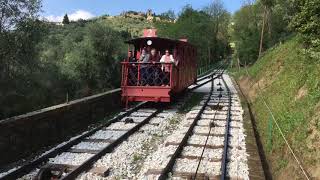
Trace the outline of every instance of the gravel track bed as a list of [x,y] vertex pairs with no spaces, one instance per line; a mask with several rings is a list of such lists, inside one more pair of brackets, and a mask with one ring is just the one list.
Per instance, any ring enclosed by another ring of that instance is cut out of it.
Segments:
[[116,139],[123,135],[124,133],[125,135],[125,131],[114,131],[100,130],[98,131],[94,134],[91,136],[87,138],[89,139]]
[[[228,76],[224,76],[232,94],[231,117],[229,136],[229,147],[228,149],[229,153],[227,167],[227,173],[230,177],[234,177],[242,179],[248,179],[248,171],[247,158],[244,129],[243,128],[242,117],[243,111],[241,106],[239,97],[234,93],[237,93]],[[213,118],[215,118],[214,123],[216,126],[211,129],[212,136],[209,136],[207,145],[214,147],[224,147],[224,136],[215,136],[215,134],[224,134],[225,130],[228,107],[228,99],[226,93],[222,92],[223,96],[219,104],[219,98],[211,99],[208,107],[206,107],[204,113],[192,132],[196,133],[207,134],[209,131],[209,126]],[[165,146],[161,145],[162,147],[157,150],[154,154],[150,155],[145,162],[141,171],[138,179],[157,179],[158,175],[147,173],[150,170],[161,170],[169,159],[170,155],[169,151],[172,151],[172,156],[174,149],[178,146]],[[204,147],[199,147],[187,145],[183,150],[181,155],[185,157],[176,160],[173,170],[173,175],[179,172],[194,173],[199,162],[199,159],[192,159],[195,157],[200,157]],[[216,161],[222,158],[223,148],[206,148],[204,152],[198,173],[205,173],[210,176],[216,175],[220,175],[221,162]],[[173,132],[172,135],[168,136],[165,142],[178,143],[182,140],[184,134],[191,124],[202,106],[195,106],[185,117],[181,122],[178,129]],[[194,134],[188,139],[188,144],[204,145],[207,138],[207,136]],[[213,106],[218,104],[225,107],[220,110],[213,110]],[[201,100],[200,105],[204,103],[206,100]],[[213,96],[219,95],[219,93],[214,93]],[[171,179],[182,179],[175,177]],[[218,81],[214,81],[215,85]],[[172,149],[165,149],[169,147]]]
[[[165,167],[170,158],[170,155],[172,155],[178,146],[167,146],[161,145],[161,147],[153,154],[149,156],[145,162],[141,171],[139,174],[138,179],[155,179],[159,176],[153,175],[147,174],[148,170],[156,169],[160,169]],[[166,138],[165,143],[171,142],[172,143],[180,143],[185,134],[193,120],[201,108],[201,106],[197,105],[190,110],[186,115],[184,119],[180,122],[179,126],[171,135]],[[183,149],[182,155],[190,156],[201,155],[202,148],[198,147],[188,146]],[[205,151],[204,155],[205,159],[210,160],[214,158],[218,158],[222,156],[222,150],[212,149],[208,151]],[[180,168],[180,165],[175,164],[174,171],[176,170],[184,172],[187,172],[191,165],[191,169],[197,166],[197,163],[191,164],[192,160],[186,159],[181,159],[182,165],[184,161],[186,161],[185,166],[186,167],[182,166],[180,170],[175,168]],[[205,143],[206,137],[204,136],[200,136],[192,135],[188,142],[188,143],[192,143],[196,144]],[[196,128],[192,131],[196,132],[203,133],[209,128],[205,127],[196,126]],[[205,108],[208,112],[212,113],[211,108]],[[198,162],[197,160],[193,160],[193,162]],[[201,168],[205,170],[205,166]],[[209,142],[212,143],[213,139]],[[170,147],[170,150],[166,149]]]
[[97,142],[82,142],[72,147],[72,149],[83,149],[94,150],[98,150],[102,149],[111,143]]
[[125,117],[120,120],[120,122],[126,122],[124,121],[128,118],[132,118],[134,122],[138,122],[137,123],[142,121],[147,117],[142,117],[132,116],[128,116],[130,117]]
[[148,111],[150,112],[143,111],[139,111],[137,112],[133,112],[130,116],[144,117],[148,117],[149,116],[154,112],[156,111]]
[[[196,133],[203,133],[207,134],[209,133],[209,129],[211,128],[208,127],[201,127],[197,126],[195,127],[193,132]],[[225,132],[225,127],[214,127],[212,128],[211,129],[211,134],[224,134]],[[210,124],[205,124],[208,125]]]
[[80,153],[75,153],[65,152],[53,158],[51,158],[49,159],[49,163],[56,164],[64,164],[73,165],[75,166],[80,165],[85,161],[94,155],[92,154],[84,153],[78,154]]
[[[207,144],[213,146],[223,146],[224,144],[224,137],[209,136]],[[189,144],[195,144],[204,145],[207,138],[206,136],[202,136],[194,135],[190,137],[188,141]]]
[[[199,162],[198,160],[182,159],[178,158],[180,159],[177,159],[175,164],[173,168],[173,174],[176,172],[180,172],[195,173]],[[220,170],[221,162],[214,162],[206,161],[202,161],[200,164],[199,168],[198,173],[205,173],[212,176],[214,175],[218,175],[220,174]]]
[[156,109],[148,108],[142,108],[144,109],[140,109],[136,112],[147,112],[152,113],[156,111]]
[[40,169],[36,168],[38,169],[36,169],[32,171],[28,174],[20,178],[17,179],[19,180],[34,180],[32,179],[36,176]]
[[[249,156],[246,151],[246,147],[245,138],[246,137],[244,128],[243,127],[243,110],[240,103],[240,99],[237,94],[237,92],[235,88],[236,87],[232,85],[232,82],[229,76],[224,75],[225,80],[227,84],[230,84],[229,88],[232,94],[233,93],[234,93],[232,101],[233,101],[233,105],[231,108],[232,113],[230,126],[233,127],[239,127],[237,128],[231,128],[229,133],[233,135],[229,138],[229,144],[228,153],[227,174],[229,177],[242,179],[247,180],[249,179],[249,170],[247,160],[248,162],[248,156]],[[237,120],[235,121],[232,120]]]
[[110,125],[110,126],[105,129],[110,130],[122,130],[127,131],[131,129],[135,126],[137,125],[134,123],[133,123],[117,122]]
[[[185,156],[198,156],[200,157],[203,150],[203,148],[201,147],[186,146],[183,150],[182,155]],[[222,158],[222,149],[205,149],[203,158],[204,157],[207,160],[215,159],[220,158]]]
[[[144,126],[136,133],[132,135],[125,141],[115,148],[112,153],[107,154],[104,156],[93,165],[96,167],[110,167],[110,172],[109,176],[104,178],[89,172],[81,174],[77,179],[140,179],[136,177],[140,171],[142,165],[146,160],[149,155],[153,153],[158,149],[164,149],[158,153],[160,153],[158,157],[163,154],[168,153],[168,156],[171,152],[173,153],[176,147],[170,146],[165,146],[157,147],[162,144],[166,137],[168,137],[176,127],[178,122],[180,121],[181,115],[177,113],[178,109],[168,109],[170,110],[165,110],[150,120],[149,124]],[[158,158],[154,159],[158,164],[163,162],[164,166],[170,158]]]

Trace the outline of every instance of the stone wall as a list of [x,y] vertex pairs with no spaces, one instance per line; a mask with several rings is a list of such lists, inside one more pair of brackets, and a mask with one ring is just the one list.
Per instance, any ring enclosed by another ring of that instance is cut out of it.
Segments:
[[86,129],[91,124],[103,119],[106,115],[115,110],[120,108],[121,104],[120,100],[121,92],[120,88],[111,91],[62,104],[36,111],[6,119],[0,121],[0,152],[1,156],[0,161],[0,166],[13,162],[28,156],[32,153],[38,151],[42,148],[67,140],[70,136],[74,135]]

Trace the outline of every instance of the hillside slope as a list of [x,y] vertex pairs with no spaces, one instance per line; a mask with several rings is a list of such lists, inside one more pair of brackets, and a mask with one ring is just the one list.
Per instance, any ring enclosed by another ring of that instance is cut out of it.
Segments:
[[141,37],[142,35],[143,29],[155,27],[154,26],[152,21],[149,21],[145,18],[138,19],[136,18],[120,16],[114,16],[112,17],[102,17],[97,19],[97,21],[101,21],[107,24],[115,30],[121,32],[125,32],[129,33],[130,37],[127,38],[130,38]]
[[298,165],[290,153],[274,123],[270,124],[271,117],[266,108],[263,102],[263,96],[271,108],[284,134],[310,176],[320,180],[320,80],[320,60],[312,60],[304,55],[302,51],[302,47],[298,37],[294,37],[283,44],[279,45],[267,51],[263,57],[248,69],[249,76],[244,72],[240,72],[236,73],[240,86],[252,103],[257,125],[269,164],[272,175],[275,179],[299,179],[303,178]]

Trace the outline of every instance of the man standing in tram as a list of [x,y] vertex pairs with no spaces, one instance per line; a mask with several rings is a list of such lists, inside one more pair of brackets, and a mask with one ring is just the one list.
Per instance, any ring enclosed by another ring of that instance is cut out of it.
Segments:
[[[147,83],[148,77],[148,64],[141,64],[140,67],[140,71],[141,85],[143,86],[147,85],[148,81]],[[147,48],[143,48],[142,53],[139,60],[140,63],[149,63],[150,55],[148,49],[150,49],[149,46],[147,50]]]
[[157,86],[161,85],[160,78],[161,70],[159,64],[155,64],[160,62],[160,57],[156,49],[154,47],[152,50],[151,48],[151,53],[149,61],[154,64],[150,64],[148,71],[149,76],[148,80],[148,84],[152,86],[156,85]]

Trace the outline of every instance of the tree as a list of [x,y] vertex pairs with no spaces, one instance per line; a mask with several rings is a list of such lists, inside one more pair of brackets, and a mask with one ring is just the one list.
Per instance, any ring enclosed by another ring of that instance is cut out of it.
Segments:
[[73,42],[73,39],[69,39],[63,44],[73,44],[65,54],[60,64],[61,72],[71,80],[78,83],[84,91],[81,95],[89,95],[93,93],[95,89],[100,89],[117,86],[121,75],[116,73],[119,68],[119,61],[123,58],[125,53],[121,51],[125,49],[122,45],[123,40],[121,37],[121,33],[113,30],[106,24],[102,22],[96,22],[94,23],[87,24],[84,30],[83,38],[78,42]]
[[293,19],[291,23],[291,27],[292,27],[304,37],[305,44],[308,49],[309,49],[310,53],[310,55],[319,59],[320,59],[320,17],[319,12],[320,8],[320,4],[318,0],[303,0],[299,1],[294,1],[294,4],[297,10],[298,10]]
[[174,21],[176,18],[175,14],[173,10],[168,10],[168,11],[163,13],[159,15],[161,18],[171,20],[169,21]]
[[233,29],[232,38],[236,45],[236,51],[241,63],[243,64],[246,62],[250,64],[254,63],[258,58],[262,56],[263,50],[271,47],[280,41],[284,40],[292,33],[288,27],[289,22],[292,20],[292,17],[296,12],[291,2],[295,0],[260,0],[253,3],[251,1],[234,14],[233,19]]
[[236,51],[240,61],[243,65],[246,61],[247,64],[251,64],[255,62],[257,60],[259,51],[258,46],[259,48],[259,41],[260,37],[259,24],[260,19],[259,14],[259,7],[256,5],[245,5],[247,6],[243,6],[240,10],[236,12],[233,18],[233,29],[234,33],[232,34],[233,38],[234,43],[235,41],[236,47]]
[[0,17],[0,33],[1,33],[7,30],[14,28],[17,23],[25,21],[27,19],[34,19],[37,15],[37,13],[41,7],[41,0],[2,0],[0,4],[0,8],[1,12]]
[[160,22],[156,24],[160,36],[162,36],[176,39],[179,38],[187,38],[189,42],[197,48],[197,52],[199,60],[199,66],[206,65],[215,62],[228,55],[229,51],[229,43],[228,28],[230,16],[224,8],[220,1],[215,1],[216,4],[209,6],[203,10],[198,11],[194,9],[189,5],[185,6],[181,12],[179,13],[179,17],[177,18],[175,23],[164,22]]
[[62,22],[64,25],[71,23],[70,22],[67,14],[65,14],[65,15]]
[[[220,52],[222,48],[223,50],[221,51],[225,51],[228,43],[228,39],[229,35],[228,32],[228,28],[230,17],[230,15],[225,8],[221,0],[215,0],[205,8],[204,7],[204,11],[210,16],[210,21],[209,26],[211,26],[211,30],[210,34],[211,34],[213,38],[211,42],[209,40],[208,45],[208,50],[209,62],[212,52]],[[215,58],[219,58],[220,54],[222,53],[217,53]],[[213,46],[213,49],[209,48]]]
[[268,24],[269,28],[269,34],[271,34],[271,29],[270,25],[271,27],[270,21],[267,23],[268,20],[270,20],[270,11],[272,10],[273,2],[272,0],[261,0],[261,1],[263,8],[263,13],[262,24],[260,38],[259,56],[259,58],[261,57],[263,48],[264,35],[266,23]]

